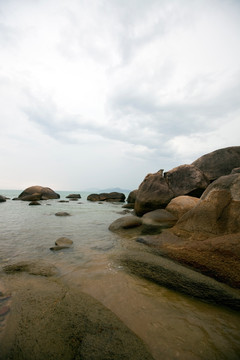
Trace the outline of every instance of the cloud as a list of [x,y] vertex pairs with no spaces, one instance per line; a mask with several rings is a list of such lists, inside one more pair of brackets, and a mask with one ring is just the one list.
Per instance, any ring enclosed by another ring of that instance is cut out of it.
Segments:
[[[34,154],[38,162],[44,163],[52,179],[61,186],[57,179],[61,178],[60,172],[52,164],[62,161],[64,167],[70,170],[70,163],[74,168],[74,157],[79,153],[78,165],[84,171],[74,169],[75,181],[65,174],[62,187],[76,187],[80,177],[84,178],[82,186],[89,181],[83,171],[93,178],[92,163],[98,170],[98,181],[102,181],[103,187],[116,186],[117,177],[124,183],[124,187],[132,187],[141,181],[145,173],[163,168],[168,169],[181,163],[191,162],[204,153],[225,146],[238,145],[239,139],[240,50],[239,46],[240,24],[240,1],[172,0],[131,0],[96,0],[90,1],[65,0],[21,1],[11,0],[7,2],[0,1],[0,94],[3,104],[0,110],[1,150],[6,156],[1,160],[18,167],[20,155]],[[123,180],[122,172],[134,172]],[[41,175],[39,169],[34,165],[36,177]],[[114,167],[114,174],[108,175],[108,168]],[[6,164],[9,174],[14,173]],[[131,186],[126,183],[131,177]],[[27,178],[29,171],[25,168]]]

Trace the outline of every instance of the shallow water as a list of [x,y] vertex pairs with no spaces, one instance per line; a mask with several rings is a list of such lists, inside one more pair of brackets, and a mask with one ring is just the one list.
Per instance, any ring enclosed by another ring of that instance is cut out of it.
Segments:
[[[86,198],[87,194],[81,193],[82,197],[79,201],[69,201],[69,203],[61,203],[56,200],[43,201],[41,206],[29,206],[27,202],[9,200],[5,203],[0,203],[0,260],[2,265],[21,260],[43,259],[57,266],[63,280],[70,284],[78,285],[81,289],[96,298],[109,308],[131,329],[146,343],[155,359],[226,359],[231,360],[240,358],[240,315],[233,311],[207,304],[164,288],[147,281],[128,274],[122,266],[117,262],[119,254],[132,248],[140,250],[143,245],[130,240],[122,239],[118,236],[108,231],[109,224],[120,216],[121,204],[102,203],[104,204],[88,202]],[[49,250],[57,238],[65,235],[73,240],[74,244],[72,249],[55,252]],[[18,196],[19,192],[1,190],[0,194],[11,197]],[[72,215],[67,217],[56,217],[55,212],[65,211]],[[61,200],[70,192],[61,192]]]

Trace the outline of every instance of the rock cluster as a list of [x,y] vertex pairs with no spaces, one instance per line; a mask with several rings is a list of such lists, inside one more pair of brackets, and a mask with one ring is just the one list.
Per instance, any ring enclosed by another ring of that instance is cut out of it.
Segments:
[[95,202],[96,201],[116,202],[124,202],[125,200],[125,196],[123,193],[115,192],[111,192],[109,193],[91,194],[87,197],[87,200]]
[[[151,265],[141,259],[141,264],[137,265],[138,260],[126,256],[124,263],[134,272],[166,286],[172,287],[173,278],[181,276],[173,271],[168,273],[167,278],[163,279],[163,271],[158,263],[158,254],[192,268],[219,281],[236,288],[240,288],[240,154],[240,146],[217,150],[201,157],[189,165],[181,165],[165,173],[161,170],[154,174],[148,174],[140,185],[138,189],[134,191],[134,209],[137,216],[125,217],[125,221],[135,227],[134,234],[132,229],[128,230],[123,220],[117,219],[108,229],[123,233],[131,232],[132,236],[137,236],[137,241],[146,245],[153,251],[154,255],[151,259]],[[194,295],[189,289],[185,292],[198,297],[197,290]],[[151,275],[147,275],[151,269]],[[204,298],[202,293],[200,297]]]
[[140,185],[137,191],[134,209],[137,215],[141,216],[145,213],[160,208],[165,208],[172,199],[178,196],[186,195],[200,198],[203,193],[210,183],[221,176],[230,174],[236,168],[240,168],[240,146],[236,146],[217,150],[201,157],[189,165],[181,165],[167,172],[163,173],[163,170],[153,174],[148,174]]

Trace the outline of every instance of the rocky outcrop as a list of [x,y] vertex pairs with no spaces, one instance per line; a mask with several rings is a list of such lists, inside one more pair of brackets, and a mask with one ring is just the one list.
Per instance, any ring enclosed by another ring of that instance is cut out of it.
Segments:
[[147,212],[161,208],[165,208],[172,199],[180,195],[192,195],[200,197],[200,196],[209,184],[203,172],[193,165],[182,165],[163,174],[162,170],[154,174],[149,174],[140,185],[137,193],[134,210],[135,210],[136,214],[140,216]]
[[95,202],[96,201],[116,202],[124,202],[125,200],[125,196],[123,193],[115,192],[111,192],[109,193],[91,194],[87,197],[87,200]]
[[53,190],[47,187],[37,186],[31,186],[23,191],[18,197],[20,200],[31,201],[43,200],[52,199],[59,199],[60,197],[60,195],[58,194]]
[[198,204],[191,210],[181,217],[176,225],[173,229],[175,233],[179,233],[187,237],[198,236],[206,238],[210,236],[228,234],[240,232],[240,174],[236,173],[231,175],[221,177],[212,183],[203,194]]
[[168,230],[159,235],[155,235],[139,236],[136,241],[144,244],[153,249],[155,253],[171,259],[198,271],[230,286],[240,289],[240,233],[224,235],[210,238],[200,241],[193,239],[189,240],[185,240],[171,233],[172,232]]
[[195,197],[190,196],[186,196],[182,195],[184,196],[179,196],[175,198],[172,199],[168,205],[167,204],[166,210],[174,215],[177,219],[181,218],[184,214],[195,207],[199,201],[199,199]]
[[232,169],[240,167],[240,146],[233,146],[235,147],[230,147],[219,149],[210,153],[206,154],[196,160],[191,164],[202,170],[209,181],[213,181],[222,176],[227,175],[231,173]]
[[180,265],[161,256],[157,256],[153,254],[147,253],[131,252],[122,257],[121,262],[127,268],[134,274],[155,282],[160,285],[203,300],[205,301],[216,304],[224,305],[236,310],[240,310],[240,292],[220,283],[213,279],[202,274]]

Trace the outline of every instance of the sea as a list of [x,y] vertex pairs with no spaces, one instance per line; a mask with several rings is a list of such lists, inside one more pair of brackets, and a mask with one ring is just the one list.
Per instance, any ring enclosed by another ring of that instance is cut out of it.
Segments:
[[[73,192],[81,194],[81,198],[76,201],[62,202],[58,199],[41,201],[41,206],[29,206],[28,202],[11,200],[20,194],[20,190],[0,190],[0,194],[10,198],[5,202],[0,204],[0,260],[1,266],[21,261],[35,261],[42,260],[56,266],[60,276],[65,282],[79,286],[81,290],[91,295],[114,313],[133,331],[143,340],[156,360],[171,360],[175,359],[190,360],[200,359],[209,360],[215,359],[240,360],[240,313],[226,308],[212,305],[165,288],[129,273],[119,261],[121,255],[130,251],[142,250],[143,245],[130,238],[124,238],[108,230],[109,225],[119,217],[124,216],[123,212],[122,203],[96,202],[87,201],[88,192]],[[69,237],[73,242],[73,247],[58,251],[50,250],[59,237]],[[67,200],[66,196],[73,191],[59,191],[60,200]],[[54,215],[61,211],[67,212],[71,216],[61,217]]]

